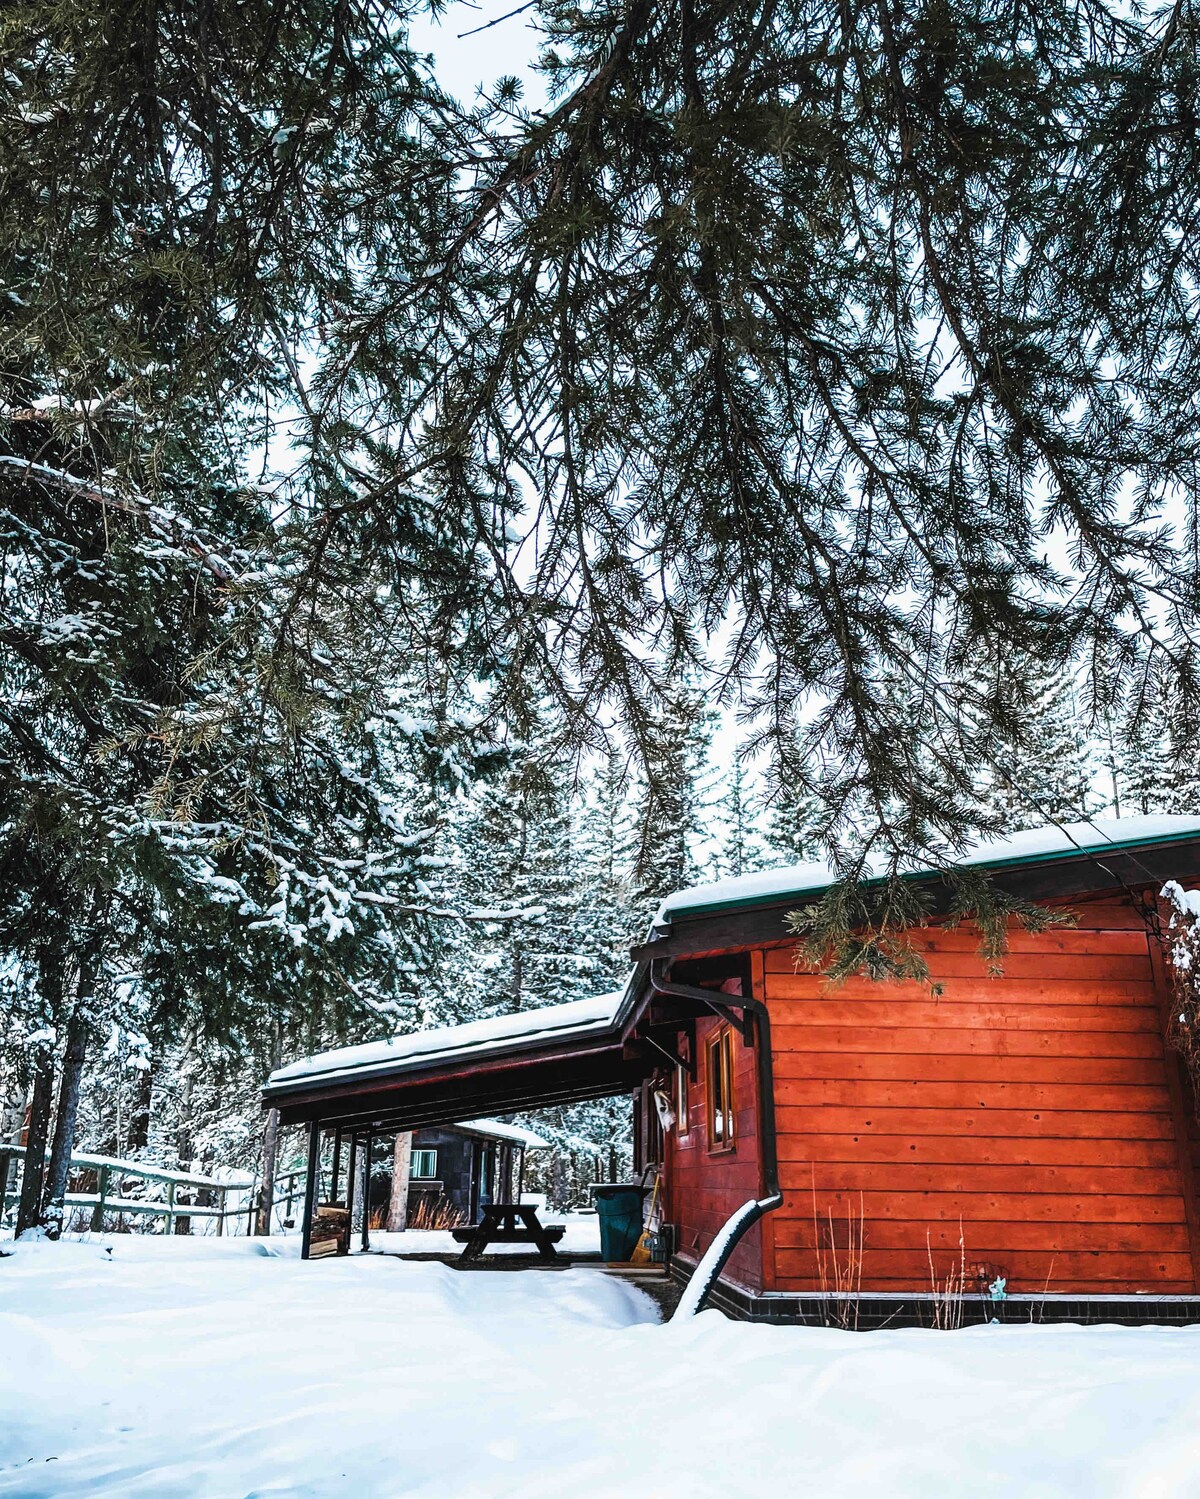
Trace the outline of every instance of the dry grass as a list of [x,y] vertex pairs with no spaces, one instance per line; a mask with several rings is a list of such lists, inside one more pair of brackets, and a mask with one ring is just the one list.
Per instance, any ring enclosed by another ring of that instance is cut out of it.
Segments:
[[944,1280],[940,1280],[936,1272],[929,1235],[927,1232],[927,1252],[929,1265],[932,1301],[932,1328],[940,1330],[955,1330],[963,1325],[965,1305],[966,1275],[965,1243],[962,1222],[960,1218],[959,1249],[960,1253],[958,1265],[952,1265]]
[[407,1227],[415,1230],[441,1230],[466,1226],[469,1216],[443,1196],[435,1198],[427,1195],[421,1197],[414,1208],[409,1211]]
[[865,1212],[861,1190],[857,1214],[851,1206],[846,1210],[844,1244],[839,1246],[838,1239],[839,1223],[830,1207],[823,1217],[818,1207],[814,1174],[813,1195],[814,1243],[819,1287],[826,1299],[826,1323],[848,1330],[857,1329],[863,1267],[865,1232]]

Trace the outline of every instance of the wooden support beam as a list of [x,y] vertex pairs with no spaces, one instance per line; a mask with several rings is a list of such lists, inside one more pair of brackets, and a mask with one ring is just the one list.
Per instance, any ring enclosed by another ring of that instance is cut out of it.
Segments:
[[361,1250],[366,1253],[370,1247],[369,1227],[371,1180],[371,1157],[373,1141],[373,1135],[368,1131],[365,1137],[363,1194],[363,1213],[361,1229]]
[[316,1118],[310,1122],[305,1191],[303,1205],[301,1259],[306,1261],[310,1255],[312,1222],[315,1209],[316,1183],[320,1144],[320,1121]]
[[331,1180],[328,1200],[331,1204],[338,1202],[341,1167],[342,1141],[343,1132],[340,1124],[335,1130]]
[[359,1136],[353,1131],[350,1136],[347,1172],[347,1181],[345,1205],[351,1216],[351,1231],[353,1227],[352,1220],[357,1164]]

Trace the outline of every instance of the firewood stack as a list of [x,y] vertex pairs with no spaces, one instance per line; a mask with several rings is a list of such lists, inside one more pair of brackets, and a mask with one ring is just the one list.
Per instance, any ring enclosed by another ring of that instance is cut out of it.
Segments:
[[348,1254],[350,1239],[350,1209],[336,1204],[317,1204],[312,1225],[309,1254],[310,1258]]

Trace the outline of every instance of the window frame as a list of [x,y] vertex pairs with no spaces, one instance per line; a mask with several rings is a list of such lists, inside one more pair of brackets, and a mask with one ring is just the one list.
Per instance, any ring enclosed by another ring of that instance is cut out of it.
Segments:
[[691,1130],[690,1103],[690,1075],[687,1063],[680,1063],[676,1069],[675,1088],[676,1134],[681,1138],[689,1135]]
[[[437,1179],[437,1163],[438,1151],[436,1147],[415,1147],[412,1152],[412,1160],[410,1170],[410,1179],[414,1181],[433,1181]],[[418,1158],[426,1156],[430,1157],[432,1162],[432,1169],[427,1173],[420,1172],[417,1168]]]
[[[737,1137],[734,1082],[733,1031],[729,1025],[723,1025],[706,1040],[705,1053],[705,1081],[707,1140],[709,1154],[727,1154],[736,1150]],[[717,1128],[717,1090],[714,1086],[714,1078],[719,1083],[723,1127],[719,1134]]]

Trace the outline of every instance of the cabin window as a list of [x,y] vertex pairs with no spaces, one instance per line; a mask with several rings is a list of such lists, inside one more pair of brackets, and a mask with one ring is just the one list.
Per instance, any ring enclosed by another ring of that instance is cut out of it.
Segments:
[[424,1148],[413,1150],[411,1158],[411,1167],[410,1174],[413,1179],[422,1180],[430,1180],[435,1178],[437,1173],[437,1150]]
[[676,1130],[678,1135],[684,1136],[690,1131],[689,1099],[689,1073],[686,1065],[678,1065],[676,1072]]
[[735,1144],[735,1120],[733,1086],[733,1050],[732,1031],[724,1026],[707,1044],[707,1113],[709,1150],[714,1152],[732,1150]]

